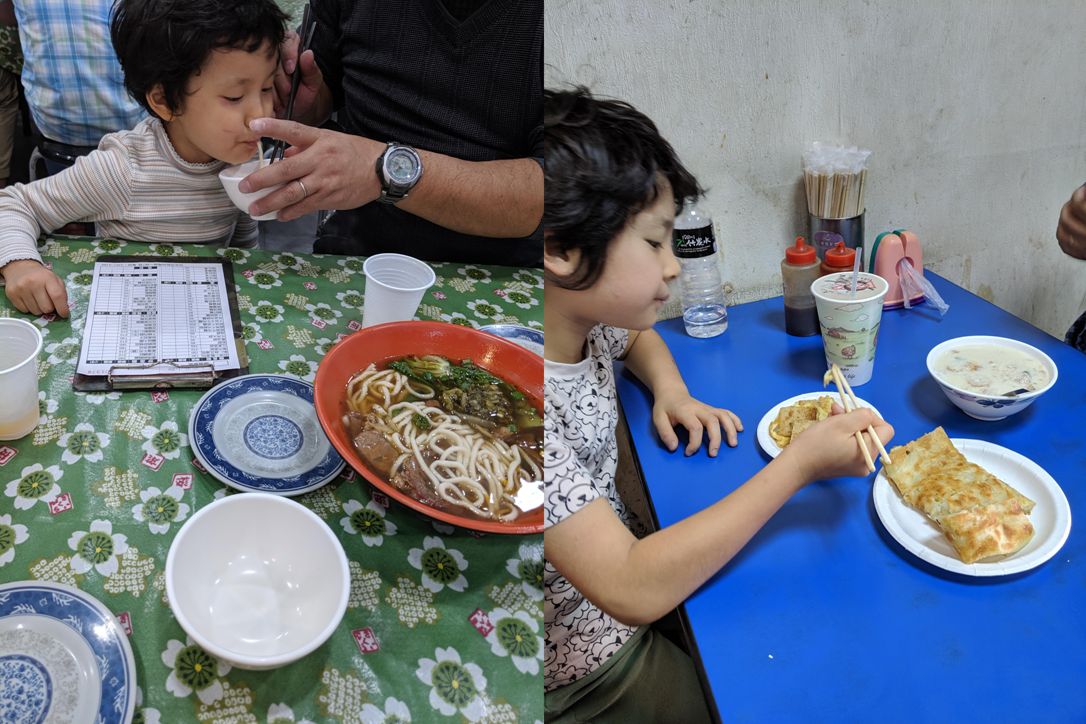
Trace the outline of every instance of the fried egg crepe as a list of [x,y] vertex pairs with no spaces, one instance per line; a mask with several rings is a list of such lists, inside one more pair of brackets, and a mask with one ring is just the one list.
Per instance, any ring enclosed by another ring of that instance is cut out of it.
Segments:
[[1012,553],[1020,549],[1032,538],[1034,530],[1028,516],[1034,505],[1032,501],[978,465],[969,462],[953,445],[942,428],[937,429],[903,446],[896,446],[890,452],[892,464],[886,467],[887,476],[904,500],[938,525],[965,563],[971,563],[988,557]]
[[816,399],[802,400],[794,404],[781,408],[769,429],[770,436],[778,446],[782,448],[788,445],[795,436],[818,421],[825,419],[831,415],[833,400],[828,396],[823,396]]

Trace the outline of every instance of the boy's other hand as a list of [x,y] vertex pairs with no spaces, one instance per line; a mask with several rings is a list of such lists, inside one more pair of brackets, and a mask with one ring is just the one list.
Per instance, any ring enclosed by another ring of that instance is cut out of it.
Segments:
[[742,421],[729,410],[710,406],[691,397],[687,392],[675,392],[655,396],[653,408],[653,420],[661,440],[671,452],[678,448],[679,440],[674,428],[681,424],[688,432],[689,438],[684,454],[688,456],[696,452],[702,443],[703,433],[708,435],[708,454],[712,457],[717,455],[721,442],[723,429],[727,444],[731,447],[737,446],[737,433],[743,430]]
[[861,408],[845,414],[835,403],[833,416],[808,428],[794,438],[782,452],[781,457],[787,456],[799,468],[806,482],[844,476],[862,477],[868,475],[868,470],[854,433],[860,430],[873,460],[878,458],[878,450],[866,430],[868,425],[872,426],[884,446],[892,439],[894,432],[893,427],[868,408]]
[[0,271],[5,281],[5,293],[19,311],[40,315],[56,312],[60,317],[68,317],[69,313],[66,290],[62,281],[57,275],[35,260],[18,260],[7,263]]

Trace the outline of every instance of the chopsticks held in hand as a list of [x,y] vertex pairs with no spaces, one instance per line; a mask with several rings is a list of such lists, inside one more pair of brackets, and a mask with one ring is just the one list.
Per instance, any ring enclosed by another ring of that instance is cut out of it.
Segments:
[[[294,104],[301,78],[301,57],[303,53],[309,50],[316,27],[316,20],[312,15],[310,5],[308,1],[304,7],[302,20],[300,28],[300,38],[294,70],[291,75],[291,84],[284,119],[292,120]],[[286,142],[277,139],[274,143],[269,163],[282,160],[285,152]]]
[[[824,376],[823,381],[824,386],[833,380],[838,389],[842,405],[847,413],[859,408],[859,404],[851,387],[843,375],[838,365],[834,363]],[[867,425],[867,431],[879,452],[879,456],[884,466],[892,464],[890,457],[878,436],[871,425]],[[868,467],[869,472],[875,472],[875,467],[870,452],[863,439],[861,431],[857,431],[855,435]]]

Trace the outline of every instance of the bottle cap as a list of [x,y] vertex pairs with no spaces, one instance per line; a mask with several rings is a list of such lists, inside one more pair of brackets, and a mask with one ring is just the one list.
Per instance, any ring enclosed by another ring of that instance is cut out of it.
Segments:
[[804,236],[797,236],[794,246],[790,246],[785,249],[786,261],[790,264],[809,264],[817,261],[816,251],[813,246],[806,244]]
[[827,249],[824,255],[824,263],[830,267],[846,269],[851,269],[855,262],[856,253],[855,249],[846,247],[844,241],[838,241],[834,247]]

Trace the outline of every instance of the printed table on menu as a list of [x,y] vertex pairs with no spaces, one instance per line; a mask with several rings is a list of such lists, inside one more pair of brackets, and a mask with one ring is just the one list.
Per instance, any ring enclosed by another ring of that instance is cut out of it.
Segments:
[[78,373],[96,376],[139,373],[138,369],[119,370],[118,366],[157,363],[202,364],[218,370],[236,369],[240,366],[235,348],[223,266],[219,264],[127,263],[98,262],[95,266],[80,358],[77,368]]

